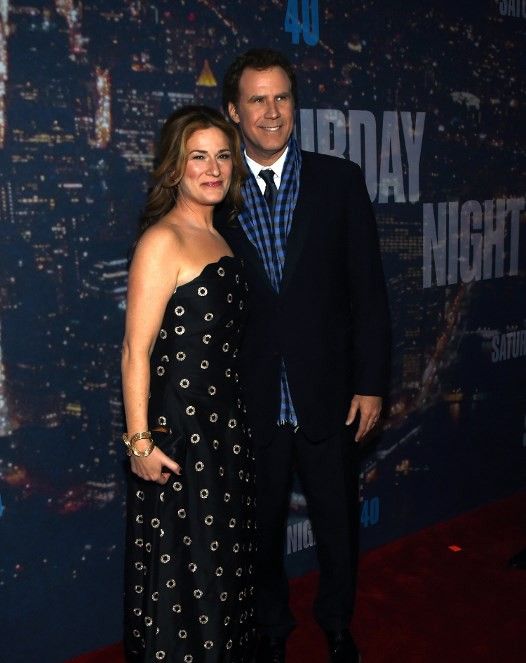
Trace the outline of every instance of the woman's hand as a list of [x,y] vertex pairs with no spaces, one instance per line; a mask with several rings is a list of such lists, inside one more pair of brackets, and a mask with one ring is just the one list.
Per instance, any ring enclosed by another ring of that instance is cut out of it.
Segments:
[[[171,473],[181,474],[181,466],[173,460],[156,446],[152,451],[150,455],[145,457],[130,456],[131,471],[141,478],[148,481],[153,481],[161,485],[166,484],[169,478]],[[166,472],[167,468],[171,472]]]

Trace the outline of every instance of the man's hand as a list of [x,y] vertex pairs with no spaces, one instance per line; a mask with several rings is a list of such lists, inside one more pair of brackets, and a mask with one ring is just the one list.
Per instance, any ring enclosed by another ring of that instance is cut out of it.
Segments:
[[382,407],[382,398],[377,396],[361,395],[355,395],[352,400],[346,421],[346,425],[352,424],[359,412],[360,416],[359,427],[355,439],[356,443],[366,436],[377,423],[379,419]]

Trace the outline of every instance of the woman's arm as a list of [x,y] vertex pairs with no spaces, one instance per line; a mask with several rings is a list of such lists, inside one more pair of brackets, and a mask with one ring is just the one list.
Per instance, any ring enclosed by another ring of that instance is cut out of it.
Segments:
[[[141,238],[136,248],[129,274],[126,322],[121,361],[123,393],[128,436],[148,430],[148,419],[147,415],[150,384],[150,357],[160,328],[167,303],[177,284],[179,247],[176,235],[173,230],[165,226],[157,224],[149,229]],[[150,455],[143,458],[134,456],[130,457],[132,471],[142,478],[165,484],[170,474],[162,471],[163,466],[179,474],[180,466],[162,452],[156,446]],[[134,444],[138,450],[144,450],[149,446],[149,440],[140,440]]]

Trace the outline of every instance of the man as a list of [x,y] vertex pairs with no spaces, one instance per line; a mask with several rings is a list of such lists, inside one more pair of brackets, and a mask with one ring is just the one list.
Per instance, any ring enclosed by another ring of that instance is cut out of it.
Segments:
[[249,319],[240,358],[247,413],[255,447],[257,480],[257,617],[261,635],[256,658],[258,663],[285,661],[285,643],[295,624],[288,605],[288,584],[283,565],[284,538],[292,467],[294,462],[306,497],[317,546],[321,578],[314,613],[327,637],[332,662],[359,662],[359,654],[348,629],[354,603],[358,539],[358,442],[372,430],[379,418],[387,380],[389,341],[387,304],[374,218],[360,167],[344,160],[300,151],[293,136],[297,84],[290,64],[282,54],[268,49],[254,49],[239,57],[229,68],[223,81],[223,108],[241,131],[249,174],[243,190],[245,206],[234,223],[220,213],[216,222],[235,254],[244,258],[249,290]]

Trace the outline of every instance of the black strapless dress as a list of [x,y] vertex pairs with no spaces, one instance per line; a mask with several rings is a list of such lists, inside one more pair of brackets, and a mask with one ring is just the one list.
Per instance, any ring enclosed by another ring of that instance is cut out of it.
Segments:
[[130,472],[128,493],[125,586],[125,647],[129,661],[177,663],[242,663],[250,661],[254,639],[254,594],[252,574],[252,556],[254,549],[254,483],[253,454],[247,438],[236,369],[236,358],[245,316],[246,285],[241,260],[227,256],[214,263],[208,264],[197,278],[178,288],[169,301],[151,360],[151,390],[149,408],[149,426],[170,428],[171,434],[158,434],[159,443],[167,454],[179,449],[182,441],[186,450],[182,476],[172,475],[165,486],[141,480]]

